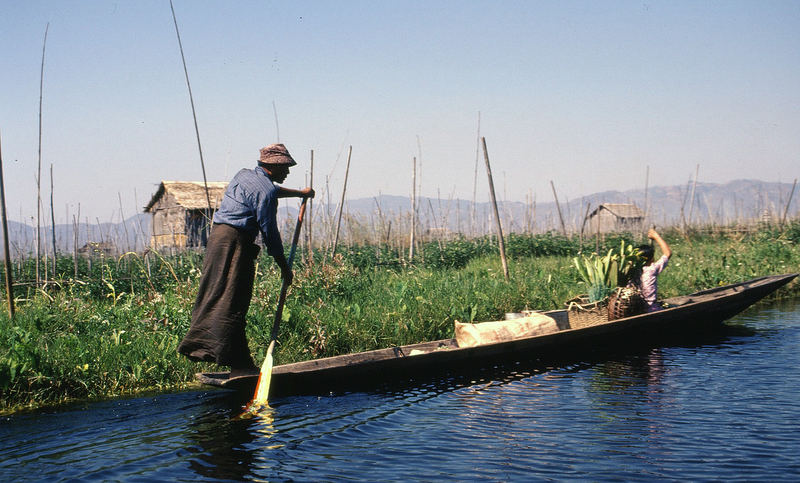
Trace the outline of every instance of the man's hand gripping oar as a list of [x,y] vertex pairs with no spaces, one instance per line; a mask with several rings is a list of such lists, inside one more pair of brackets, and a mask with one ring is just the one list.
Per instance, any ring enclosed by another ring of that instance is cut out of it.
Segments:
[[[268,400],[273,363],[273,353],[276,343],[284,305],[288,289],[291,281],[284,277],[277,307],[274,319],[270,342],[265,359],[262,365],[258,381],[253,399],[246,405],[244,411],[239,417],[245,417],[254,415],[264,408],[268,407]],[[292,242],[290,253],[288,260],[288,267],[291,269],[300,234],[302,222],[305,212],[308,197],[305,197],[301,204]]]

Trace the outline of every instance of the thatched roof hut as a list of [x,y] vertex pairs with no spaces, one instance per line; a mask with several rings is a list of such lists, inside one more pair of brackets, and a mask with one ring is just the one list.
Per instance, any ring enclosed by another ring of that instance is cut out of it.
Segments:
[[593,232],[598,232],[602,233],[628,231],[633,233],[643,230],[644,216],[644,212],[634,204],[606,203],[598,206],[599,207],[589,214],[590,228]]
[[[208,182],[208,198],[204,182],[184,181],[162,181],[148,204],[144,207],[144,211],[153,215],[152,225],[151,247],[158,249],[164,247],[174,247],[181,248],[206,246],[208,230],[213,213],[219,206],[228,182]],[[211,211],[208,204],[209,198],[211,203]]]

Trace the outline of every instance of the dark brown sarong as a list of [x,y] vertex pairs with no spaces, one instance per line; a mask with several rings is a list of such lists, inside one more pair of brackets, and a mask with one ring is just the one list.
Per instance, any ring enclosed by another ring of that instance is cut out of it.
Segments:
[[260,249],[254,242],[253,237],[240,230],[225,224],[214,224],[206,249],[197,297],[192,313],[191,326],[178,348],[178,352],[196,361],[208,361],[237,368],[254,367],[245,335],[246,316],[252,296],[255,271],[255,261]]

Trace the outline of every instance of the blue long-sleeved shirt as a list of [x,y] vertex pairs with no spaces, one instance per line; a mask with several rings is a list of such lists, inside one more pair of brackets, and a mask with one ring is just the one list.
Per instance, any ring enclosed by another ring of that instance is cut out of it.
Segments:
[[277,225],[278,189],[262,168],[257,167],[253,169],[242,169],[236,174],[227,187],[219,208],[214,215],[213,219],[214,223],[223,223],[243,230],[255,237],[260,231],[268,254],[272,256],[283,254],[283,245]]

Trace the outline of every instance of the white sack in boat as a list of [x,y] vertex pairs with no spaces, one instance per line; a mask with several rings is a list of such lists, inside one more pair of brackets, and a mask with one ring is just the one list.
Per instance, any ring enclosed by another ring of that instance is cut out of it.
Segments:
[[534,313],[525,317],[504,321],[485,322],[474,324],[455,321],[455,337],[459,347],[472,347],[485,344],[512,340],[527,337],[558,332],[558,327],[554,319],[541,313]]

